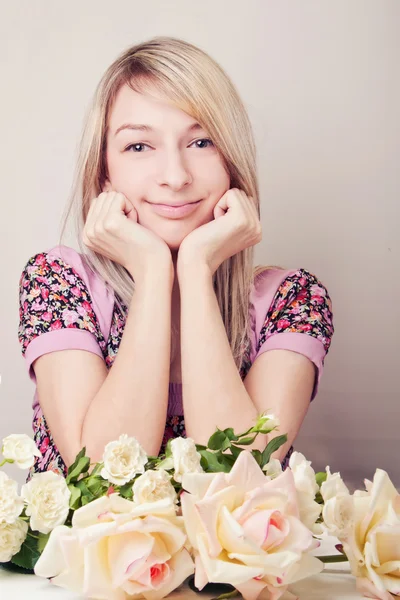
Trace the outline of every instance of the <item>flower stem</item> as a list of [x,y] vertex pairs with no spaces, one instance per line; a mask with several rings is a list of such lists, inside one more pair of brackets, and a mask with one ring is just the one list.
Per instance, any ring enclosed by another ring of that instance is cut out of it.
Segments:
[[319,556],[315,557],[325,563],[333,563],[348,562],[348,559],[346,555],[342,554],[340,555],[335,555]]

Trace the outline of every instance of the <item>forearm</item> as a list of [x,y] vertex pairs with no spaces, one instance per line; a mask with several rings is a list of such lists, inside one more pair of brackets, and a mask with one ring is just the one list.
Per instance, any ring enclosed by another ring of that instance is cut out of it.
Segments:
[[165,427],[167,409],[170,360],[171,312],[171,296],[173,281],[173,270],[159,268],[149,273],[145,280],[137,286],[132,298],[117,356],[101,387],[91,403],[84,420],[82,430],[82,446],[86,446],[91,459],[100,461],[105,445],[110,441],[117,439],[121,433],[136,437],[149,455],[158,455]]
[[[198,266],[183,270],[179,277],[181,304],[181,348],[183,400],[187,436],[193,438],[197,443],[205,444],[217,426],[221,429],[231,427],[238,432],[242,432],[254,425],[258,416],[258,412],[243,384],[232,354],[209,271]],[[265,448],[266,436],[260,434],[254,444],[248,448]]]

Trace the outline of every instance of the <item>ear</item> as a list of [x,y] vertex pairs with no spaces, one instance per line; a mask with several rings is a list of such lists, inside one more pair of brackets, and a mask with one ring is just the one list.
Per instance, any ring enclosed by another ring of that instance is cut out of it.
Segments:
[[112,191],[112,187],[111,184],[107,178],[102,186],[102,192],[107,192]]

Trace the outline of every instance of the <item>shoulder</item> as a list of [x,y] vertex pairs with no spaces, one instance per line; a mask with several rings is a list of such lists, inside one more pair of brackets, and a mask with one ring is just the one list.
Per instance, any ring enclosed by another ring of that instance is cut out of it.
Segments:
[[85,256],[71,247],[62,244],[32,255],[27,261],[20,276],[19,285],[20,312],[29,313],[32,317],[32,311],[38,311],[37,317],[44,312],[53,315],[61,310],[65,311],[66,318],[74,318],[72,311],[91,316],[92,321],[96,316],[102,332],[106,335],[110,325],[114,304],[114,293],[104,281],[90,266]]
[[274,267],[266,270],[255,277],[252,292],[252,301],[251,305],[253,322],[258,340],[260,344],[273,335],[279,333],[306,333],[322,342],[326,353],[328,351],[334,330],[333,324],[332,301],[326,286],[317,275],[304,268],[288,270]]
[[252,292],[252,298],[263,301],[264,308],[269,299],[272,301],[267,305],[270,309],[282,307],[282,300],[286,304],[294,300],[305,303],[308,301],[315,304],[325,304],[332,310],[332,301],[326,286],[315,274],[304,268],[293,269],[289,270],[276,267],[272,267],[265,270],[255,276]]

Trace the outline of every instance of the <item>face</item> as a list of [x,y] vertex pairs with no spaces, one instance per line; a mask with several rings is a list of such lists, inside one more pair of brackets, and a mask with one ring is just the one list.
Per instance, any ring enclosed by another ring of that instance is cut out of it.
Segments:
[[[102,191],[113,190],[124,194],[132,203],[138,214],[138,222],[161,237],[173,251],[178,249],[183,239],[193,230],[214,219],[213,211],[216,204],[230,187],[230,177],[221,156],[205,131],[188,114],[164,101],[134,91],[125,84],[119,91],[109,117],[106,156],[109,178]],[[142,130],[134,129],[133,125],[147,125],[150,129]]]

